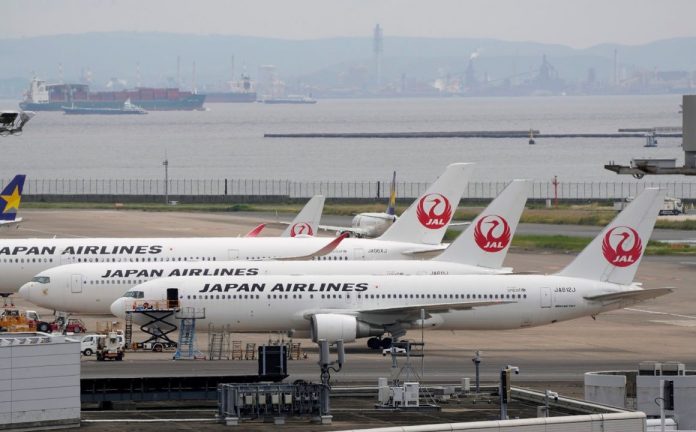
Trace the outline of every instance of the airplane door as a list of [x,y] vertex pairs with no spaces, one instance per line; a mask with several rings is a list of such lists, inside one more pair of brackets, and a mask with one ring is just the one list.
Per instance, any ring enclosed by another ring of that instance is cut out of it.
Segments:
[[354,250],[354,257],[352,257],[356,260],[364,260],[365,258],[365,253],[363,248],[357,248],[355,249]]
[[82,293],[83,278],[81,274],[73,274],[71,277],[71,293]]
[[168,288],[166,292],[167,298],[167,307],[171,309],[174,309],[179,307],[179,299],[178,288]]
[[60,257],[60,261],[61,265],[70,264],[75,262],[75,260],[74,256],[61,254]]
[[544,308],[550,308],[551,306],[551,288],[549,287],[542,287],[541,290],[540,294],[541,307]]
[[239,258],[239,250],[237,249],[232,249],[228,250],[228,256],[229,260],[238,260]]

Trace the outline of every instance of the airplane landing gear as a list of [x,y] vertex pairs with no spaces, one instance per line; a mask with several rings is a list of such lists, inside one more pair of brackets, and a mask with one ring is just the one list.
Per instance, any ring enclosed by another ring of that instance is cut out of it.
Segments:
[[391,348],[392,344],[392,338],[387,337],[385,338],[372,337],[368,339],[367,344],[368,348],[375,350],[386,349]]

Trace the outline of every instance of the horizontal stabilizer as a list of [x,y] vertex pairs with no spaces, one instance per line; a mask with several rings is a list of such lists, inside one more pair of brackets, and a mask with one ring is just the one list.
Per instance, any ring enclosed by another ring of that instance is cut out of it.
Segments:
[[448,247],[445,245],[432,246],[434,247],[425,248],[413,249],[402,251],[400,252],[404,255],[411,256],[415,256],[430,253],[435,253],[440,252],[446,249]]
[[345,238],[349,237],[349,233],[344,233],[334,239],[329,243],[325,246],[313,253],[308,255],[292,257],[275,258],[280,261],[309,260],[318,257],[326,255],[330,253],[335,250],[338,246]]
[[583,297],[587,300],[594,301],[630,300],[638,302],[666,295],[674,291],[670,288],[657,288],[655,289],[645,289],[617,292]]
[[262,223],[257,226],[246,234],[245,237],[257,237],[260,232],[265,228],[266,224],[264,223]]

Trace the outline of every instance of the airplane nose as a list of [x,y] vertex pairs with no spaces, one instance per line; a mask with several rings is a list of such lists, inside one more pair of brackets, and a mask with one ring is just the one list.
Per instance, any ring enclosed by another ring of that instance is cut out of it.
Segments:
[[117,317],[120,318],[125,318],[125,313],[124,300],[123,298],[119,298],[111,304],[110,309],[112,314]]
[[18,292],[19,296],[26,300],[31,301],[33,281],[25,284],[21,287],[20,288]]

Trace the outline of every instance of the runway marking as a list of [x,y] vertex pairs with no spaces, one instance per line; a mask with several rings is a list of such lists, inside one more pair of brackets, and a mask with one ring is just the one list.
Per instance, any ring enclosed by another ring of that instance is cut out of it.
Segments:
[[60,235],[61,236],[77,238],[87,238],[86,236],[82,236],[71,234],[57,233],[39,230],[22,228],[20,227],[18,230],[30,232],[34,232],[38,233],[47,234],[53,236],[54,238]]
[[650,322],[670,325],[682,327],[696,327],[696,321],[686,320],[650,320]]
[[654,311],[645,310],[632,308],[625,308],[625,310],[644,313],[660,315],[665,315],[683,318],[694,319],[696,319],[696,316],[683,315],[664,312]]

